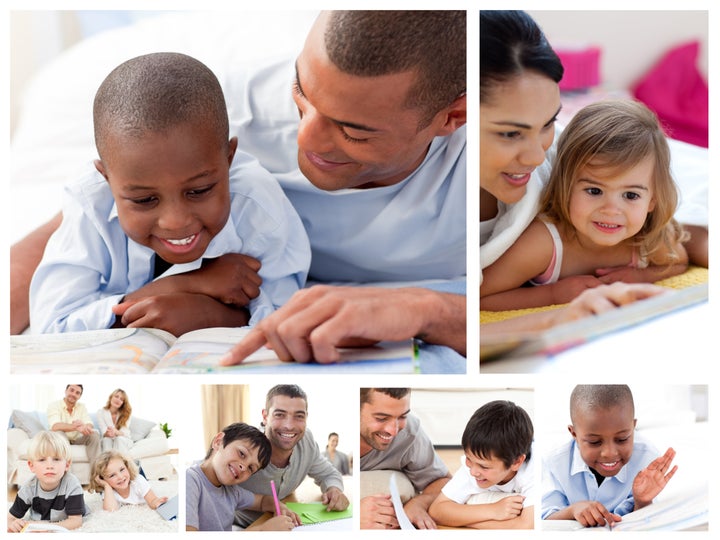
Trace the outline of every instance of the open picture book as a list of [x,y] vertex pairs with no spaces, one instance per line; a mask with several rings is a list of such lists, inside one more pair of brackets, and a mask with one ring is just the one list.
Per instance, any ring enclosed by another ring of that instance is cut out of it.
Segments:
[[416,359],[414,343],[410,340],[399,342],[383,342],[371,347],[341,349],[341,362],[330,364],[282,362],[272,350],[264,347],[255,352],[240,365],[229,367],[219,367],[220,358],[234,345],[240,342],[251,329],[244,328],[210,328],[193,331],[178,337],[162,330],[128,328],[54,334],[10,336],[10,370],[12,374],[142,374],[146,373],[159,374],[226,372],[241,370],[256,372],[285,370],[317,372],[321,370],[346,373],[380,372],[387,373],[415,373]]
[[543,331],[531,332],[507,332],[496,335],[483,335],[482,324],[480,330],[480,353],[481,371],[483,362],[504,359],[537,356],[550,356],[617,331],[622,331],[660,316],[707,301],[709,284],[705,283],[677,290],[671,290],[667,293],[626,305],[605,313],[556,326]]

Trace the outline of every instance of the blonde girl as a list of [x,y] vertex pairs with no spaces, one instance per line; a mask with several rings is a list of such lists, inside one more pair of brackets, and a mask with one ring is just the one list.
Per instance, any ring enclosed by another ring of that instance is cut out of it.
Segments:
[[97,412],[97,419],[102,437],[102,449],[105,450],[115,449],[121,452],[126,452],[132,447],[133,443],[130,430],[130,424],[132,409],[126,392],[122,388],[117,388],[110,394],[104,407]]
[[134,462],[126,455],[115,450],[111,450],[102,453],[94,463],[92,469],[91,478],[88,491],[101,493],[103,498],[103,509],[107,511],[115,511],[123,504],[146,504],[154,510],[167,501],[167,497],[159,497],[151,490],[150,485],[146,479],[138,473],[138,469]]
[[[688,237],[673,217],[678,201],[677,189],[670,172],[670,154],[666,138],[654,114],[641,103],[625,100],[593,103],[578,112],[561,135],[550,179],[541,197],[540,214],[506,253],[485,271],[480,291],[482,310],[502,310],[568,303],[585,289],[612,282],[652,282],[681,273],[687,268],[687,254],[682,244]],[[526,283],[540,286],[525,288]]]

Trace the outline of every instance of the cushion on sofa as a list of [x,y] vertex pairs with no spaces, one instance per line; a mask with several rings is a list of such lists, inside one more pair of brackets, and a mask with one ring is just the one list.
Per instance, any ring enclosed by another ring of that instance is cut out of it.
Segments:
[[130,422],[131,439],[135,442],[139,441],[147,437],[150,432],[157,424],[148,420],[132,416]]
[[11,427],[19,428],[26,432],[30,438],[34,437],[39,432],[47,429],[35,412],[29,412],[17,410],[13,410],[11,417]]

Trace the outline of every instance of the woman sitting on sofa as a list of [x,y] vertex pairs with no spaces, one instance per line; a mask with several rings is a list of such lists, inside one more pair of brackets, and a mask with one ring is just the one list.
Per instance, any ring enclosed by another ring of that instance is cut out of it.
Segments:
[[121,452],[125,452],[133,446],[133,440],[130,431],[130,424],[132,409],[125,391],[118,388],[112,392],[108,398],[106,405],[97,412],[97,421],[102,438],[102,451],[117,450]]

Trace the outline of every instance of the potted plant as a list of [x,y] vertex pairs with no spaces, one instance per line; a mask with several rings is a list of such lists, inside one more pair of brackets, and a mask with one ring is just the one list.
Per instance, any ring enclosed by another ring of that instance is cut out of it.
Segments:
[[160,427],[165,434],[166,438],[170,438],[171,434],[172,434],[172,430],[169,426],[167,422],[159,424]]

